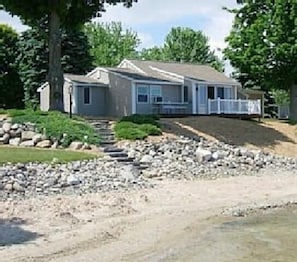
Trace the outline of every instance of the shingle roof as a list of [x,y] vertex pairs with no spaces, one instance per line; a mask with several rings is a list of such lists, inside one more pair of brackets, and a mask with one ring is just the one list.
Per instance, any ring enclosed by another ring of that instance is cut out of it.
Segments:
[[166,62],[151,61],[135,60],[128,60],[137,67],[149,75],[158,73],[156,74],[161,74],[156,71],[152,69],[156,68],[171,73],[188,78],[203,81],[224,83],[228,84],[239,85],[239,83],[232,79],[219,72],[211,67],[206,65],[190,64],[186,63]]
[[96,84],[100,85],[105,86],[105,84],[101,82],[97,79],[91,78],[84,75],[65,74],[64,73],[64,78],[70,79],[69,80],[77,83],[90,84]]
[[133,80],[149,81],[168,82],[168,81],[173,82],[172,80],[164,76],[163,76],[157,72],[153,72],[152,74],[142,74],[134,71],[130,69],[124,68],[106,68],[111,72],[117,73],[130,78],[135,79]]

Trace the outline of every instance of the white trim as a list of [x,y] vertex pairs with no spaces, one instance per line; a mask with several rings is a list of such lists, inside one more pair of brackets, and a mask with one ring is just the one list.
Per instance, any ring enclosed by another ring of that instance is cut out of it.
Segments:
[[179,86],[183,84],[182,83],[172,82],[163,81],[159,81],[143,80],[132,80],[136,83],[143,84],[159,85],[175,85]]
[[184,102],[184,93],[185,85],[182,85],[181,88],[181,101]]
[[116,67],[121,68],[126,68],[122,66],[125,64],[123,63],[127,63],[128,64],[133,68],[140,73],[145,74],[143,75],[147,75],[147,73],[138,67],[134,64],[133,63],[133,62],[127,59],[125,59]]
[[196,84],[193,80],[192,82],[192,112],[193,114],[197,114],[197,95],[196,88]]
[[44,90],[49,84],[50,83],[46,82],[42,84],[37,90],[37,92],[40,92]]
[[151,66],[148,67],[154,71],[157,71],[166,75],[170,75],[169,76],[183,80],[186,78],[184,76],[169,72],[165,70],[162,70],[158,68]]
[[74,82],[73,85],[73,93],[72,97],[73,95],[72,100],[72,112],[75,114],[79,113],[78,112],[78,87]]
[[137,109],[136,106],[136,101],[137,103],[136,96],[136,85],[133,81],[132,83],[132,114],[136,114]]

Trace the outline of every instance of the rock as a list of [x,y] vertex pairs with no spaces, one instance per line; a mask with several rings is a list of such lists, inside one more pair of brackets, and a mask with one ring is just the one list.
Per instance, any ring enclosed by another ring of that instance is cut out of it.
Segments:
[[17,130],[19,128],[19,124],[17,123],[16,123],[11,126],[11,130]]
[[13,185],[10,183],[9,183],[4,186],[4,190],[8,191],[12,191],[13,189]]
[[140,163],[152,163],[153,161],[153,157],[150,155],[145,155],[141,158]]
[[81,149],[83,147],[83,143],[81,142],[75,141],[71,143],[69,147],[70,149],[77,150]]
[[4,137],[0,137],[0,145],[1,143],[4,144],[8,144],[9,143],[10,135],[7,133],[6,133],[2,136]]
[[128,166],[124,166],[122,167],[124,168],[120,169],[119,174],[121,177],[127,181],[131,181],[135,180],[135,178],[139,176],[139,170],[135,168],[135,167],[131,165],[126,165]]
[[72,174],[68,176],[67,179],[67,184],[72,186],[77,185],[81,183],[81,179],[75,175]]
[[84,143],[82,147],[83,150],[91,150],[92,148],[91,147],[88,143]]
[[3,122],[2,128],[5,133],[8,133],[11,129],[12,124],[9,122],[5,122],[4,124]]
[[21,144],[21,139],[19,138],[13,138],[9,140],[9,144],[13,146],[19,146],[20,142]]
[[36,134],[35,132],[31,131],[24,131],[21,133],[21,137],[22,141],[26,141],[34,139],[33,138]]
[[53,149],[57,149],[59,144],[58,145],[58,141],[56,141],[52,144],[51,148]]
[[5,132],[4,132],[3,128],[0,128],[0,137],[4,135]]
[[24,192],[25,190],[25,188],[18,183],[20,182],[14,182],[12,186],[13,190],[17,191],[18,192]]
[[196,157],[199,162],[206,162],[211,160],[212,156],[212,155],[211,151],[200,148],[199,147],[196,151]]
[[36,147],[43,148],[49,148],[53,145],[52,144],[50,140],[45,140],[38,142],[36,145]]
[[35,144],[34,144],[33,140],[29,140],[27,141],[22,142],[21,141],[20,146],[27,147],[34,147]]
[[39,134],[37,134],[33,136],[32,140],[35,145],[40,142],[42,141],[42,139],[43,135]]
[[225,155],[226,156],[224,152],[217,151],[212,154],[212,159],[216,161],[222,159],[224,159]]

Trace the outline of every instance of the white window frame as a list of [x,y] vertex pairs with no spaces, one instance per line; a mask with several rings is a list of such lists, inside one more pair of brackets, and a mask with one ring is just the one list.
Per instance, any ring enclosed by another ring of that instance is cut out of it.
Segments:
[[[154,102],[154,98],[158,97],[162,97],[162,86],[160,85],[150,85],[150,102],[152,103]],[[152,93],[153,89],[157,90],[158,88],[159,94],[157,95],[153,95]]]
[[[142,85],[137,85],[137,104],[149,104],[150,96],[150,89],[149,85],[148,85],[140,84]],[[140,94],[139,92],[139,88],[146,88],[147,92],[147,100],[146,102],[140,101],[139,100],[139,95],[143,95],[145,94]]]
[[[83,89],[83,104],[86,105],[91,105],[92,98],[91,91],[92,88],[89,86],[84,86]],[[85,103],[85,89],[89,88],[87,89],[89,89],[89,103]]]

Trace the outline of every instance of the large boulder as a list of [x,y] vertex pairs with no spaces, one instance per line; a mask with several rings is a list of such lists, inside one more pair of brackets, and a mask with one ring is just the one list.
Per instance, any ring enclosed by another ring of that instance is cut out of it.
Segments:
[[11,129],[12,124],[9,122],[5,122],[4,124],[3,122],[2,128],[5,133],[8,133]]
[[13,146],[19,146],[20,142],[21,144],[21,139],[19,138],[13,138],[9,140],[9,144]]
[[198,148],[196,151],[196,157],[199,162],[206,162],[211,160],[212,158],[212,152],[208,150],[202,148]]
[[42,139],[43,135],[41,134],[37,134],[35,135],[34,135],[32,139],[35,145],[41,141],[42,141]]
[[78,150],[82,148],[84,144],[81,142],[75,141],[70,144],[69,148],[74,150]]
[[21,135],[22,142],[23,141],[32,140],[33,138],[36,134],[35,132],[31,131],[23,131]]
[[153,161],[153,157],[150,155],[145,155],[141,158],[140,163],[152,163]]
[[0,137],[0,144],[8,144],[9,143],[10,135],[7,133],[6,133],[2,136],[4,137]]
[[43,148],[49,148],[53,145],[52,144],[50,140],[45,140],[38,142],[36,145],[36,147]]
[[0,128],[0,136],[3,136],[5,132],[4,132],[3,128]]
[[35,144],[34,144],[33,140],[26,140],[28,141],[24,141],[20,143],[20,146],[29,147],[34,147]]

